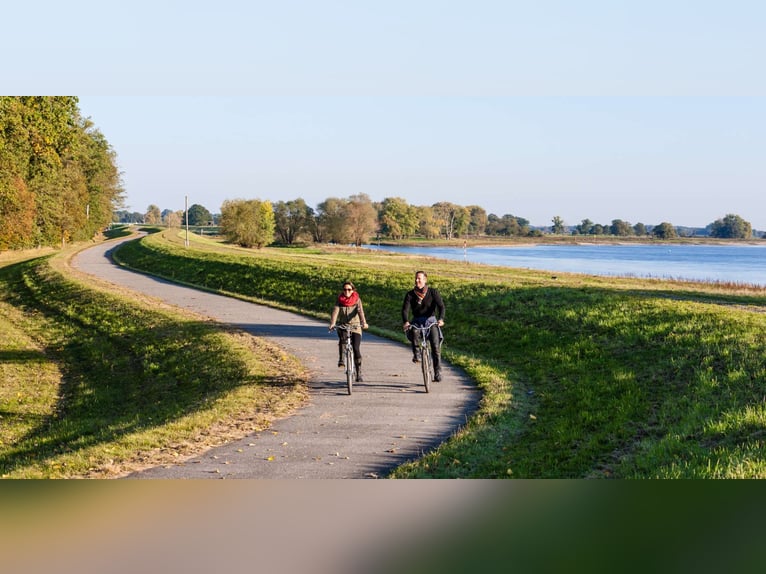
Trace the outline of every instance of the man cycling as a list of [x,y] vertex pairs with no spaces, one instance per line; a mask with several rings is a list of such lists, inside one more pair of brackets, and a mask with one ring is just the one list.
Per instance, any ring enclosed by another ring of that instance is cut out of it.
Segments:
[[403,303],[402,312],[403,328],[412,344],[413,356],[412,362],[419,362],[417,331],[409,330],[410,324],[409,316],[412,311],[412,323],[421,326],[436,325],[429,332],[429,337],[433,360],[434,372],[434,380],[438,382],[441,378],[441,344],[443,337],[440,328],[444,325],[445,307],[443,300],[438,290],[427,286],[427,274],[423,271],[417,271],[415,275],[415,287],[406,293]]

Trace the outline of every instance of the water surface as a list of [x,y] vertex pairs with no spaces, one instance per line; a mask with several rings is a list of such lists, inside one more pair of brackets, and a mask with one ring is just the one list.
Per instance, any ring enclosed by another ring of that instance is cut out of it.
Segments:
[[718,282],[730,282],[766,286],[766,245],[745,245],[629,244],[570,244],[560,245],[470,247],[466,249],[455,247],[397,247],[372,245],[364,246],[371,249],[421,255],[468,262],[529,269],[580,273],[605,276],[626,276]]

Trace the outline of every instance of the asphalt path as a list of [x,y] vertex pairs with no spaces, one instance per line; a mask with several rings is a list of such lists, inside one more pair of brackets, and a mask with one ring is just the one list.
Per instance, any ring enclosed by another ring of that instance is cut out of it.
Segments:
[[[265,337],[302,361],[310,371],[310,402],[290,416],[274,422],[269,429],[252,434],[176,464],[152,468],[132,474],[131,478],[239,478],[294,479],[381,478],[396,466],[419,457],[451,436],[477,407],[480,393],[464,373],[444,362],[442,382],[432,383],[430,392],[426,394],[418,365],[412,363],[409,346],[364,332],[362,344],[364,382],[354,384],[352,396],[347,394],[344,371],[337,367],[337,334],[328,332],[329,315],[334,302],[328,300],[328,320],[324,322],[281,310],[191,288],[122,268],[111,261],[110,251],[129,238],[101,243],[76,255],[71,264],[80,271],[220,322],[231,324],[257,336]],[[449,326],[444,329],[446,344],[449,340]]]

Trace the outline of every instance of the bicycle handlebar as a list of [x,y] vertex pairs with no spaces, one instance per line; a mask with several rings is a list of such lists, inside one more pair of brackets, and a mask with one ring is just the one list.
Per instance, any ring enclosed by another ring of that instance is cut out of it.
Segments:
[[439,327],[438,322],[436,322],[429,325],[425,326],[418,325],[414,323],[410,323],[406,330],[411,330],[415,329],[423,331],[431,330],[430,329],[435,326]]
[[350,331],[352,330],[351,326],[344,324],[338,324],[327,330],[331,332],[335,330],[343,330]]

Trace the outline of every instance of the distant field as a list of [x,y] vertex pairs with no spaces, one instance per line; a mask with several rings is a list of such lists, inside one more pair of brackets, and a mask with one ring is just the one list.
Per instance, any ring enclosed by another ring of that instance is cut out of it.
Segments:
[[179,232],[166,231],[122,247],[117,255],[124,264],[179,281],[317,316],[326,317],[341,281],[353,279],[362,294],[372,328],[380,334],[400,340],[400,303],[416,269],[427,269],[431,284],[441,290],[447,305],[445,356],[465,369],[485,394],[479,411],[458,434],[433,453],[396,471],[394,477],[553,478],[738,478],[766,476],[766,451],[763,440],[766,418],[766,290],[656,280],[601,278],[510,269],[345,248],[269,248],[257,251],[229,247],[212,238],[194,236],[188,249]]

